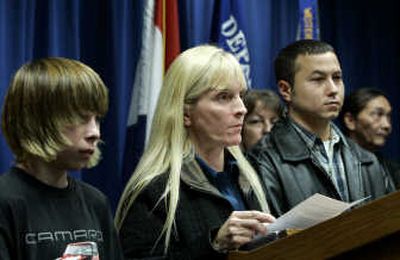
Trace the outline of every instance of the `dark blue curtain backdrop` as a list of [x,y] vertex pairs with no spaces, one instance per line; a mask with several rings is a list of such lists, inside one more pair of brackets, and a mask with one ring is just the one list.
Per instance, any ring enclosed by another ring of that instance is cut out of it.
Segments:
[[[297,1],[291,0],[285,0],[281,1],[277,0],[252,0],[248,1],[242,0],[236,0],[239,2],[245,2],[240,5],[242,9],[242,13],[245,14],[243,24],[247,25],[245,29],[251,59],[252,71],[252,84],[253,88],[271,88],[275,89],[275,82],[272,67],[273,59],[281,47],[295,40],[298,22],[298,5]],[[182,48],[184,49],[204,43],[207,43],[212,36],[214,7],[218,4],[219,0],[209,0],[205,1],[191,0],[179,1],[179,7],[181,38]]]
[[319,0],[320,12],[321,38],[333,45],[339,54],[342,66],[346,89],[347,93],[358,88],[365,87],[375,87],[384,91],[388,96],[392,105],[393,109],[392,119],[393,123],[393,131],[387,144],[382,152],[388,157],[394,159],[400,159],[399,111],[400,83],[400,31],[398,26],[400,23],[400,16],[398,12],[400,9],[400,2],[392,0],[383,0],[379,1],[367,0],[354,0],[350,1],[342,0]]
[[[127,138],[143,140],[144,131],[138,130],[133,137],[127,131],[127,118],[136,64],[141,47],[141,38],[144,1],[120,0],[110,1],[102,0],[0,0],[0,102],[1,106],[11,76],[22,64],[34,58],[49,56],[62,56],[80,60],[92,67],[98,72],[110,90],[110,110],[102,125],[103,151],[103,159],[98,167],[74,175],[94,185],[106,193],[115,208],[126,179],[132,169],[126,166],[126,156],[125,145]],[[348,89],[354,89],[365,84],[373,84],[388,91],[393,98],[398,96],[398,80],[394,73],[398,70],[398,33],[394,28],[394,20],[399,18],[394,12],[399,9],[392,5],[378,6],[372,1],[361,1],[356,5],[353,1],[325,0],[320,2],[322,38],[332,43],[339,51],[343,64]],[[242,7],[244,11],[248,45],[252,61],[253,87],[276,89],[271,66],[275,55],[279,49],[295,39],[298,19],[298,3],[293,0],[236,0],[246,2]],[[181,43],[182,49],[209,42],[212,32],[214,9],[219,0],[179,0]],[[4,172],[13,164],[13,158],[0,132],[0,173]],[[398,154],[397,123],[393,141],[388,148],[394,156]],[[131,161],[136,161],[140,155],[131,151]],[[380,20],[375,25],[372,20],[378,16]]]
[[[11,76],[21,65],[31,59],[48,56],[61,56],[80,60],[95,69],[100,75],[110,90],[110,108],[106,119],[102,125],[102,136],[105,143],[103,147],[103,159],[98,167],[75,175],[99,188],[108,195],[114,208],[124,185],[121,180],[123,153],[126,131],[126,121],[129,104],[135,66],[140,45],[141,18],[143,6],[142,1],[133,1],[129,0],[117,1],[97,0],[93,1],[67,0],[0,0],[0,99],[2,104],[7,87]],[[5,172],[12,164],[13,160],[2,135],[0,133],[0,173]]]

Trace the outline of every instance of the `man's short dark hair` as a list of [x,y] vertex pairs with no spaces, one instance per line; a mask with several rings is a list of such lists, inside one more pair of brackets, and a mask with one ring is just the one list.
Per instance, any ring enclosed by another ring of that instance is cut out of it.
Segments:
[[280,50],[277,57],[274,62],[275,70],[276,81],[283,80],[287,81],[292,87],[294,83],[295,71],[295,61],[299,55],[308,55],[321,54],[329,52],[336,53],[333,47],[327,43],[321,41],[313,40],[300,40],[295,42],[294,42],[284,48]]

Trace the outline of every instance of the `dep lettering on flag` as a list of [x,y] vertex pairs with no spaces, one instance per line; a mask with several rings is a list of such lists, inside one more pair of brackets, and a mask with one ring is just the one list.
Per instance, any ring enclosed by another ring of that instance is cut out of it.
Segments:
[[319,21],[318,8],[318,0],[299,0],[299,27],[298,32],[297,39],[314,39],[318,40],[320,37]]
[[238,60],[243,70],[249,87],[251,87],[251,76],[250,55],[246,38],[246,27],[243,20],[244,15],[242,11],[241,5],[247,1],[237,0],[216,0],[215,2],[213,28],[213,32],[210,41],[217,42],[220,47],[227,51],[231,52]]

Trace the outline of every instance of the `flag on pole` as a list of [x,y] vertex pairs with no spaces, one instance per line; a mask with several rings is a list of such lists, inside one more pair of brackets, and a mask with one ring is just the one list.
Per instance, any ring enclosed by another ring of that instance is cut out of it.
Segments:
[[318,0],[299,0],[299,26],[297,35],[297,39],[313,39],[317,40],[320,39],[319,19],[318,14]]
[[246,3],[245,1],[237,0],[216,0],[215,2],[213,24],[213,31],[211,37],[211,41],[216,43],[225,50],[232,53],[237,59],[241,65],[249,87],[251,87],[251,76],[250,55],[246,35],[246,28],[243,10],[245,9],[240,6]]
[[180,45],[179,19],[178,11],[178,7],[177,0],[164,0],[165,5],[164,10],[164,17],[166,18],[165,23],[164,29],[165,28],[164,36],[165,42],[165,49],[164,47],[165,55],[165,72],[169,66],[172,62],[179,54],[181,50]]
[[124,160],[124,174],[131,174],[143,151],[150,134],[151,124],[158,98],[161,89],[164,73],[174,58],[179,54],[180,50],[179,25],[177,0],[147,0],[144,9],[142,36],[142,45],[136,69],[134,80],[127,125],[128,129],[127,134]]

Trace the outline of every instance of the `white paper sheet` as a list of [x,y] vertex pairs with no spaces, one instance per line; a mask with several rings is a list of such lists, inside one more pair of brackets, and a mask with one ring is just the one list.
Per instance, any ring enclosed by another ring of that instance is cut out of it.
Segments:
[[273,223],[266,225],[269,233],[289,228],[298,229],[305,229],[327,220],[336,216],[340,214],[350,208],[364,201],[370,197],[364,198],[351,203],[349,203],[330,198],[326,196],[317,193],[302,202],[280,217]]

